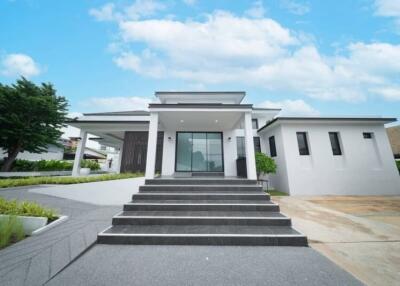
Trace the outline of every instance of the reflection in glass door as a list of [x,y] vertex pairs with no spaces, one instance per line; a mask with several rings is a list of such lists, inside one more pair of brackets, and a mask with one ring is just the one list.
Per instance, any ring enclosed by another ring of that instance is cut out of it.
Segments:
[[176,161],[176,171],[185,172],[185,171],[200,172],[222,172],[223,170],[222,133],[210,132],[177,132]]

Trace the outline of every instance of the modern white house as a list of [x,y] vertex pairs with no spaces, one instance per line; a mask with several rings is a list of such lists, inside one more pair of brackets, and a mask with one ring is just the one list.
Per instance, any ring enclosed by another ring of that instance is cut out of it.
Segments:
[[73,175],[79,175],[80,164],[88,133],[95,135],[100,143],[120,150],[118,169],[121,172],[145,171],[146,179],[152,179],[156,176],[169,177],[212,176],[237,177],[246,177],[252,180],[256,179],[255,152],[262,152],[275,159],[278,167],[276,173],[267,177],[271,187],[293,195],[309,195],[330,194],[355,195],[400,194],[400,180],[384,125],[396,121],[396,118],[367,117],[278,117],[279,109],[257,108],[250,104],[242,103],[246,92],[156,92],[155,95],[159,102],[149,104],[148,111],[128,111],[85,114],[81,117],[71,120],[68,124],[81,129],[81,139],[77,149],[73,171]]

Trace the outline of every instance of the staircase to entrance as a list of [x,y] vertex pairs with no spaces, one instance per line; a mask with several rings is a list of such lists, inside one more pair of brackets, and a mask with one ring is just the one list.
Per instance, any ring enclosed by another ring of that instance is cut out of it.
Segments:
[[270,200],[270,196],[264,192],[255,180],[232,178],[210,177],[192,177],[190,178],[161,178],[146,180],[144,185],[139,187],[139,193],[133,195],[131,202],[125,204],[122,212],[114,216],[112,220],[112,226],[98,234],[98,243],[111,244],[193,245],[269,245],[292,246],[307,246],[307,238],[291,227],[291,219],[280,213],[279,206]]

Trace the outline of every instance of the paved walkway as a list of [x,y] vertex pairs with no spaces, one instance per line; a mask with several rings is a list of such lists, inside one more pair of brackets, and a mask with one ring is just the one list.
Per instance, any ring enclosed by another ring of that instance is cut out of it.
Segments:
[[314,286],[362,285],[360,282],[311,248],[305,247],[270,247],[214,246],[150,246],[128,245],[96,245],[66,269],[48,282],[47,286],[59,286],[63,285],[86,286],[113,285],[111,286],[142,285],[150,286],[155,285],[230,285],[271,285],[288,286],[301,285]]
[[137,177],[139,178],[134,178],[87,183],[66,185],[56,185],[37,188],[32,189],[31,192],[53,196],[99,205],[110,205],[121,206],[125,203],[131,200],[132,194],[138,192],[139,186],[144,184],[144,177]]
[[121,209],[118,207],[101,207],[94,205],[82,203],[70,200],[53,197],[31,193],[27,191],[27,187],[4,190],[0,190],[0,196],[9,199],[15,198],[21,200],[35,201],[43,205],[57,209],[61,215],[68,215],[69,219],[65,222],[37,236],[30,237],[0,251],[0,285],[42,285],[84,252],[89,247],[95,243],[97,237],[97,233],[110,225],[112,216]]

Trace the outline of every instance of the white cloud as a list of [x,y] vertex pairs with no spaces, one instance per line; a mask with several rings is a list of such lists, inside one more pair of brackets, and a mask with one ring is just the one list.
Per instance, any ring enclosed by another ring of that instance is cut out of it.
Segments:
[[373,92],[384,98],[389,101],[400,101],[400,86],[398,87],[386,87],[370,90]]
[[297,2],[298,1],[288,0],[280,0],[280,3],[281,7],[285,9],[291,13],[297,15],[303,15],[309,12],[310,12],[311,8],[310,8],[309,4]]
[[184,3],[189,6],[193,6],[197,4],[197,0],[183,0]]
[[95,97],[81,103],[82,106],[89,107],[93,110],[98,111],[116,111],[139,110],[147,110],[148,104],[152,102],[152,98],[133,96],[135,97],[103,97],[99,98]]
[[266,12],[262,1],[260,0],[253,2],[252,6],[247,10],[245,11],[245,15],[255,18],[260,18],[264,17],[265,12]]
[[279,115],[284,116],[318,116],[320,115],[319,111],[318,111],[308,104],[302,100],[298,99],[300,100],[287,100],[272,102],[274,101],[265,101],[262,103],[258,105],[258,106],[266,108],[280,108],[282,109]]
[[22,76],[29,77],[39,75],[41,71],[38,65],[30,56],[23,54],[7,54],[2,60],[2,66],[1,73],[7,76]]
[[147,19],[135,20],[122,20],[118,22],[120,39],[113,42],[114,63],[119,67],[149,77],[179,79],[185,80],[188,84],[201,86],[215,84],[238,82],[263,88],[270,91],[294,93],[322,100],[340,100],[354,102],[365,100],[370,96],[380,95],[384,100],[389,98],[382,93],[372,92],[390,86],[400,86],[398,75],[400,71],[400,45],[384,43],[352,43],[342,49],[338,55],[331,56],[322,54],[309,37],[305,37],[301,31],[292,31],[271,18],[253,18],[238,16],[221,10],[208,15],[202,20]]
[[389,17],[400,17],[400,1],[398,0],[375,0],[376,11],[376,15],[380,16]]
[[125,6],[120,9],[116,9],[115,3],[107,3],[101,7],[97,9],[93,8],[89,10],[89,15],[93,16],[96,20],[101,21],[113,21],[134,20],[155,15],[156,13],[165,9],[166,5],[161,2],[153,0],[137,0],[130,5]]

